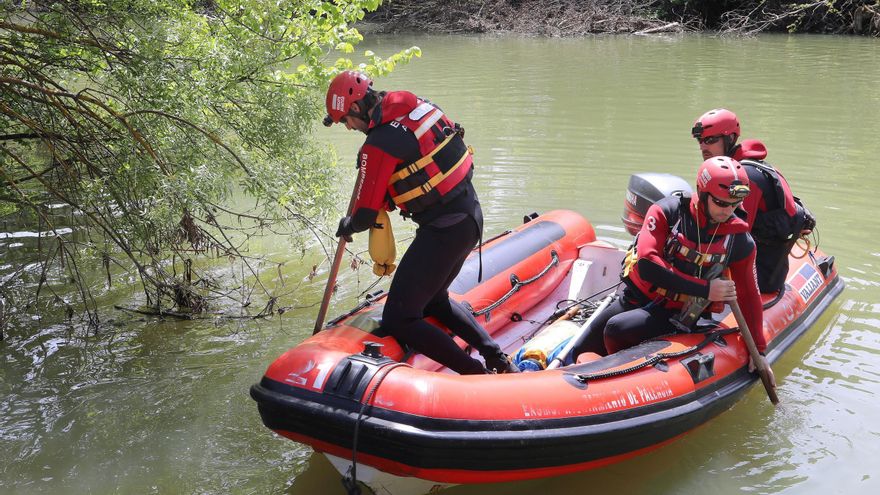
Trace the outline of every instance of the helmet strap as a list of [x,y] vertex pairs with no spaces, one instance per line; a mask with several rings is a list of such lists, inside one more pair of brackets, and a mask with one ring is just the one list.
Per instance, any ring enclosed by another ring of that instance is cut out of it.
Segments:
[[355,102],[359,108],[358,112],[349,111],[349,115],[357,118],[369,123],[370,121],[370,114],[373,108],[380,100],[380,95],[375,92],[372,88],[368,88],[366,93],[363,98]]
[[738,136],[735,134],[731,134],[722,136],[723,141],[725,146],[725,155],[729,157],[733,157],[735,153],[740,146],[736,143]]

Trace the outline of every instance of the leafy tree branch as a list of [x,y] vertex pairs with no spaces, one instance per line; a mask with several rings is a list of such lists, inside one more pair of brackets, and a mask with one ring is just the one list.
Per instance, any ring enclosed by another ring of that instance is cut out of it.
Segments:
[[[20,219],[32,219],[44,226],[55,248],[39,249],[40,269],[21,275],[32,279],[31,295],[36,298],[44,287],[75,282],[79,301],[62,301],[64,308],[83,304],[90,324],[97,325],[93,270],[104,270],[107,287],[120,270],[137,273],[149,305],[157,310],[202,311],[224,299],[246,305],[257,296],[276,305],[278,288],[262,280],[275,274],[278,264],[246,253],[248,242],[269,231],[289,235],[295,249],[316,238],[323,246],[328,238],[321,220],[336,209],[337,162],[331,150],[317,142],[312,133],[323,112],[323,93],[330,76],[356,63],[335,53],[350,54],[363,36],[350,25],[379,4],[378,0],[297,1],[241,0],[186,1],[160,0],[83,0],[63,2],[41,1],[2,2],[0,10],[0,212],[17,211]],[[360,69],[378,76],[421,53],[414,48],[383,58],[368,52]],[[242,271],[227,281],[212,275],[213,257],[239,264]],[[65,216],[58,217],[50,205],[65,204]],[[241,213],[242,193],[250,205]]]

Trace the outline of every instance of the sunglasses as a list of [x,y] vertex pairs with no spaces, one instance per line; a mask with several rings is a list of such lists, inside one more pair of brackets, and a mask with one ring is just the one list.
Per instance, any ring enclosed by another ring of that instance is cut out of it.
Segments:
[[698,142],[702,144],[705,144],[710,145],[714,144],[720,140],[722,136],[718,135],[714,136],[711,136],[703,138],[697,138]]
[[736,208],[742,204],[742,200],[731,202],[722,201],[711,195],[709,195],[712,202],[719,207],[724,208]]

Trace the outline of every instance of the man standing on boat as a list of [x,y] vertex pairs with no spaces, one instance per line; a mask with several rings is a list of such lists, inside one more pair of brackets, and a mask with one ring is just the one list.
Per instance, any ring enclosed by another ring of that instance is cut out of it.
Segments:
[[[624,262],[622,276],[625,285],[610,305],[595,318],[574,348],[572,357],[588,351],[606,355],[635,345],[650,338],[667,333],[674,328],[688,332],[696,322],[696,318],[687,318],[687,313],[695,311],[697,317],[705,310],[721,310],[705,305],[710,302],[738,301],[758,349],[763,354],[767,346],[763,334],[763,311],[755,274],[755,244],[748,232],[748,224],[736,213],[746,214],[739,209],[750,192],[749,179],[743,166],[727,156],[708,158],[700,167],[697,176],[695,197],[685,194],[668,196],[650,207],[640,231]],[[726,268],[730,271],[730,280],[718,276]],[[690,303],[698,305],[696,311]]]
[[[352,234],[373,228],[380,213],[398,208],[403,216],[418,223],[415,237],[396,270],[384,307],[382,327],[399,341],[461,374],[478,374],[493,371],[502,373],[519,371],[468,310],[450,298],[447,290],[482,234],[482,211],[471,180],[473,173],[472,151],[463,141],[464,130],[433,104],[407,91],[379,92],[372,89],[372,81],[362,73],[346,71],[336,76],[328,88],[324,124],[343,123],[347,129],[363,132],[367,137],[357,156],[360,183],[351,213],[340,220],[336,236],[349,238]],[[425,320],[431,315],[479,352],[486,360],[486,366],[459,348],[448,334]]]
[[761,293],[774,293],[783,290],[789,266],[788,254],[798,238],[811,232],[815,225],[815,218],[792,193],[789,184],[779,171],[764,161],[768,151],[762,141],[750,139],[737,144],[740,133],[740,124],[736,115],[727,109],[714,109],[705,113],[696,121],[692,130],[693,137],[697,139],[704,160],[716,156],[728,156],[740,162],[748,173],[752,191],[742,204],[748,215],[746,219],[757,248],[756,262],[758,283]]

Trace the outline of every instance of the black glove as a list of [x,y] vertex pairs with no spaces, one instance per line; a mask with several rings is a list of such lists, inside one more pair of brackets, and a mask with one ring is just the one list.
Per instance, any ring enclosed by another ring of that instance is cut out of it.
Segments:
[[810,210],[804,207],[805,215],[805,220],[803,230],[810,231],[814,230],[816,226],[816,219],[812,214]]
[[347,242],[353,242],[353,238],[352,235],[354,232],[351,225],[351,216],[346,216],[340,219],[338,229],[334,235],[337,237],[341,237]]
[[794,200],[801,213],[803,216],[803,221],[800,232],[794,232],[794,236],[803,235],[806,231],[806,234],[814,230],[816,226],[816,218],[806,206],[801,199],[795,196]]

